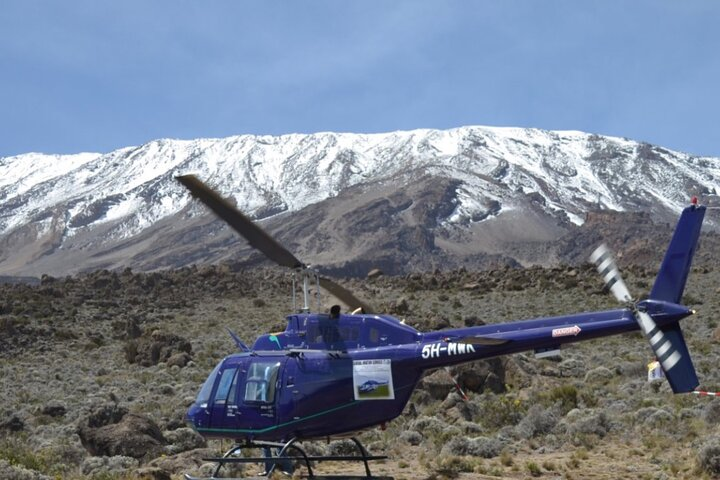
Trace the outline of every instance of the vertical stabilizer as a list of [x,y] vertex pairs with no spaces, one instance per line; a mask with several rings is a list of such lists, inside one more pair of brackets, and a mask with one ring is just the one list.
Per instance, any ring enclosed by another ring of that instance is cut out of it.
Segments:
[[680,303],[691,266],[706,209],[706,207],[693,204],[683,210],[662,263],[650,295],[651,299],[660,300],[673,303]]

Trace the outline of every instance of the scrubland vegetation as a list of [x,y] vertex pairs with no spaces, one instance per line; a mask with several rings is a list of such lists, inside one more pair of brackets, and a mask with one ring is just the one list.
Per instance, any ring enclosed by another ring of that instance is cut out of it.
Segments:
[[[215,362],[235,349],[224,327],[230,327],[249,343],[259,334],[284,328],[283,316],[290,312],[290,279],[278,270],[263,269],[235,272],[220,266],[155,273],[111,272],[103,271],[60,279],[45,277],[40,285],[0,285],[0,478],[63,478],[84,479],[181,478],[182,473],[209,474],[200,458],[216,454],[229,443],[205,442],[183,424],[183,414]],[[437,371],[423,378],[404,414],[386,427],[362,433],[361,438],[373,453],[390,455],[390,460],[374,465],[375,473],[404,478],[488,478],[643,479],[712,478],[720,474],[720,398],[674,395],[665,383],[647,383],[645,370],[652,353],[639,332],[577,344],[564,349],[561,358],[535,359],[531,352]],[[590,266],[441,272],[343,281],[357,296],[423,330],[486,323],[616,307]],[[685,302],[699,312],[682,323],[704,390],[720,390],[719,356],[720,272],[708,261],[695,268],[689,279]],[[114,454],[87,429],[132,416],[149,431],[158,430],[135,456]],[[622,268],[632,292],[639,295],[649,292],[655,272],[639,265]],[[320,464],[319,472],[363,474],[362,466]],[[309,446],[318,453],[341,452],[349,447],[341,440]],[[456,393],[449,375],[458,379],[470,397],[466,402]],[[326,298],[320,308],[326,309],[332,301]]]

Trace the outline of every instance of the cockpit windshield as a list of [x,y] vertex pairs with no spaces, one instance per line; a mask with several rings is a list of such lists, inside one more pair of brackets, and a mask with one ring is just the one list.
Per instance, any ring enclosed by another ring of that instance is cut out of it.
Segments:
[[219,371],[222,365],[223,361],[220,361],[217,365],[213,370],[204,383],[196,399],[196,404],[203,408],[207,407],[214,384]]

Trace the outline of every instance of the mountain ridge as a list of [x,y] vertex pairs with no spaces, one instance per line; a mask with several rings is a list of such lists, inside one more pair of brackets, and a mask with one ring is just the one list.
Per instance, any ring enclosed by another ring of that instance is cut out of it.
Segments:
[[720,182],[720,159],[694,156],[627,139],[578,132],[494,127],[464,127],[448,130],[419,130],[373,134],[325,133],[272,136],[243,135],[219,139],[174,140],[162,139],[104,154],[85,153],[67,156],[30,154],[0,159],[0,275],[68,274],[88,269],[129,267],[146,270],[225,260],[237,261],[244,250],[242,241],[220,224],[173,179],[178,174],[195,173],[255,219],[304,260],[342,273],[340,265],[357,262],[364,255],[396,273],[444,263],[462,264],[462,256],[485,255],[513,264],[548,263],[555,254],[551,252],[544,262],[527,255],[509,255],[505,244],[528,242],[538,244],[552,242],[583,224],[586,213],[593,210],[645,211],[660,222],[671,222],[692,194],[714,201]]

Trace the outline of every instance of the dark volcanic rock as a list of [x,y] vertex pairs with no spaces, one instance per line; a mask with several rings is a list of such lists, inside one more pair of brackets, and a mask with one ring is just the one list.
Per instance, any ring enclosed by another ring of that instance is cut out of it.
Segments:
[[175,366],[181,367],[185,367],[191,359],[191,355],[185,352],[182,352],[171,355],[167,360],[166,363],[168,367]]
[[487,360],[479,361],[468,364],[455,367],[451,370],[459,385],[464,389],[475,392],[481,392],[485,390],[489,390],[495,393],[501,393],[505,391],[505,369],[503,361],[498,358],[493,358]]
[[79,424],[77,432],[83,445],[94,456],[114,456],[119,455],[142,459],[153,459],[162,453],[167,442],[157,425],[149,418],[136,414],[128,413],[126,408],[115,405],[104,405],[97,409]]
[[419,384],[418,387],[423,389],[430,394],[431,397],[437,400],[442,400],[446,398],[449,392],[454,389],[454,383],[448,372],[443,369],[440,369],[423,378]]
[[42,408],[41,413],[53,417],[60,417],[65,415],[67,411],[64,405],[56,401],[51,401]]
[[141,328],[139,325],[137,318],[129,318],[126,323],[125,328],[125,334],[127,338],[132,339],[139,338],[143,333]]
[[[125,344],[125,349],[126,359],[131,363],[136,363],[146,367],[168,361],[175,355],[173,362],[183,367],[191,358],[192,352],[192,346],[188,340],[178,335],[165,333],[155,330],[148,336],[144,336],[138,339],[131,340]],[[179,364],[184,361],[184,365]],[[176,356],[180,353],[180,357]]]
[[20,431],[24,429],[25,425],[24,421],[16,415],[12,415],[8,417],[8,415],[3,415],[3,420],[0,420],[0,430],[5,430],[9,431],[14,432]]

